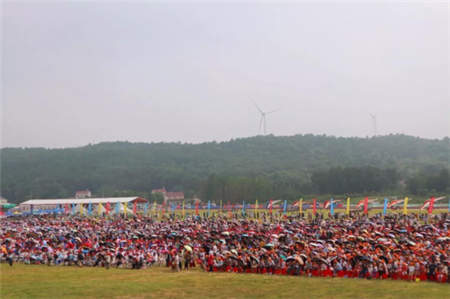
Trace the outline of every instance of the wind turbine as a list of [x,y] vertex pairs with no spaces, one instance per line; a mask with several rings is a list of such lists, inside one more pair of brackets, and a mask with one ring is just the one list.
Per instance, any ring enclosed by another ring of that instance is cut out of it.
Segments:
[[373,124],[374,136],[377,136],[377,124],[376,115],[372,114],[369,113],[369,114],[372,119]]
[[261,115],[261,117],[259,127],[258,134],[261,134],[261,129],[263,129],[263,135],[266,135],[267,131],[266,130],[266,117],[267,115],[275,112],[279,110],[280,109],[276,109],[271,111],[266,112],[264,111],[254,102],[254,104],[257,109]]

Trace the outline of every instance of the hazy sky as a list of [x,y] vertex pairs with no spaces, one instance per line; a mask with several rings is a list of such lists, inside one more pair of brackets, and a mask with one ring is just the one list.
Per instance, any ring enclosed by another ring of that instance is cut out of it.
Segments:
[[371,136],[373,131],[369,112],[377,115],[379,134],[400,133],[430,138],[440,138],[450,135],[449,60],[449,8],[447,3],[381,3],[364,4],[346,3],[248,4],[243,3],[221,4],[172,3],[168,4],[128,2],[118,3],[93,2],[73,3],[15,3],[2,1],[2,146],[28,146],[62,147],[117,140],[200,142],[250,136],[258,134],[259,116],[251,98],[264,110],[281,109],[267,117],[267,133],[286,135],[313,133],[343,136]]

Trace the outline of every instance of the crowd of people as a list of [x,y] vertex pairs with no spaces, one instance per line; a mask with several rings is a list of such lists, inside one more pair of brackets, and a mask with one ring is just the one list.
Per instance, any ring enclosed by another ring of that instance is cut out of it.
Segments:
[[9,217],[0,220],[1,260],[12,265],[17,262],[28,264],[46,264],[50,266],[96,266],[140,269],[157,265],[170,267],[176,271],[186,270],[192,267],[199,267],[205,271],[214,272],[258,273],[272,275],[294,275],[336,277],[356,277],[370,279],[396,279],[416,281],[423,280],[449,283],[450,218],[445,213],[425,221],[416,214],[404,215],[394,214],[385,216],[377,215],[370,217],[359,215],[348,217],[333,217],[325,219],[321,216],[304,218],[297,216],[276,219],[264,216],[259,219],[248,219],[244,217],[206,217],[192,216],[181,219],[176,217],[161,219],[138,217],[97,218],[73,216],[43,216]]

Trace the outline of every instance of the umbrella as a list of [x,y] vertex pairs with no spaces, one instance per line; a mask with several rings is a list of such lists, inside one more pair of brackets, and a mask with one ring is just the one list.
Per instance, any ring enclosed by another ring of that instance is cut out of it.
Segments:
[[192,252],[192,247],[188,245],[184,245],[184,247],[187,251]]
[[268,248],[269,249],[274,247],[275,246],[271,243],[268,243],[264,245],[264,248]]
[[290,256],[286,258],[287,263],[289,261],[296,261],[296,257],[292,256]]

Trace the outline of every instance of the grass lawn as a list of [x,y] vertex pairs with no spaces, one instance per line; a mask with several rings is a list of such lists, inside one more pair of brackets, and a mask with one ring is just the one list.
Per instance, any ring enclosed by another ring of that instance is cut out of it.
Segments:
[[423,282],[379,281],[356,279],[322,278],[313,278],[282,276],[275,276],[252,274],[206,273],[196,270],[188,272],[174,273],[166,268],[155,267],[151,269],[141,270],[113,269],[107,270],[103,268],[50,267],[38,265],[27,265],[15,264],[12,268],[3,263],[0,267],[1,279],[0,298],[60,298],[64,297],[87,298],[159,298],[312,298],[448,298],[450,291],[450,286],[446,284],[431,283]]

